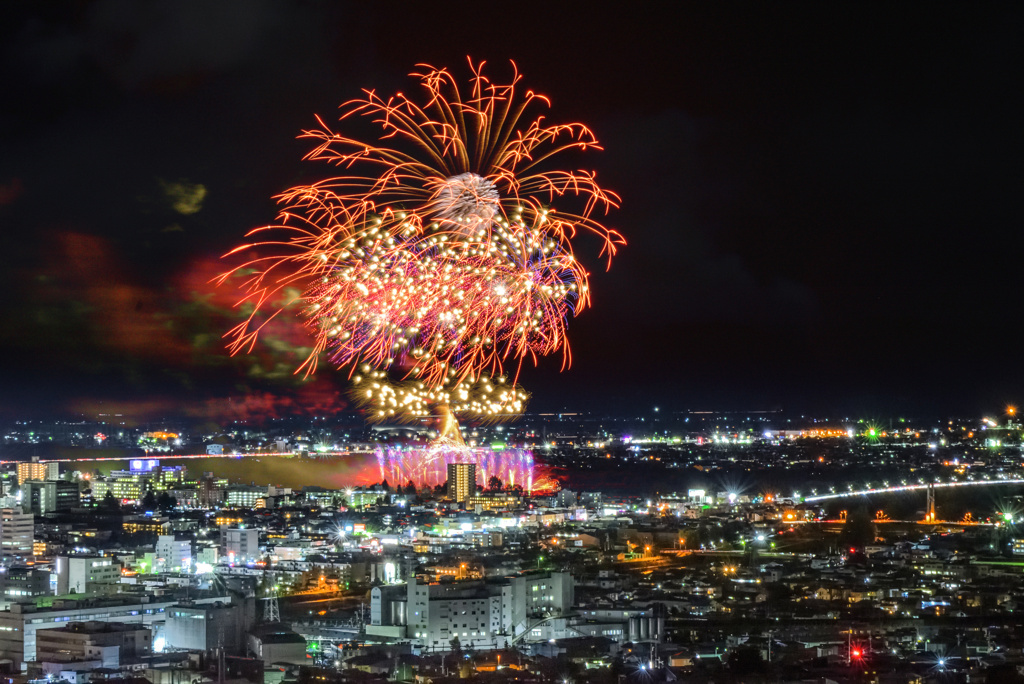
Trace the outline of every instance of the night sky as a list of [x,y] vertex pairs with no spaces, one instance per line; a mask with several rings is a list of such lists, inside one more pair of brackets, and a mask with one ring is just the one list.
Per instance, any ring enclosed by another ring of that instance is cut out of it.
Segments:
[[590,3],[172,2],[104,1],[5,4],[0,49],[0,412],[9,415],[91,414],[120,409],[141,417],[176,413],[230,418],[344,408],[344,379],[326,370],[304,383],[290,374],[299,360],[285,335],[247,358],[229,358],[219,337],[234,323],[230,305],[236,295],[208,283],[226,266],[218,257],[275,216],[274,194],[329,170],[301,159],[309,145],[294,136],[367,86],[385,94],[413,87],[407,75],[421,61],[467,74],[465,56],[486,60],[499,76],[514,59],[531,87],[553,99],[552,121],[586,121],[606,148],[580,161],[624,199],[609,221],[630,241],[608,271],[585,244],[579,255],[591,268],[594,306],[571,323],[574,365],[561,375],[555,357],[522,374],[535,410],[782,409],[823,415],[976,414],[1022,398],[1024,372],[1017,329],[1024,188],[1024,140],[1019,103],[1024,52],[1024,8],[1010,5],[723,5],[643,12],[626,2],[596,12]]

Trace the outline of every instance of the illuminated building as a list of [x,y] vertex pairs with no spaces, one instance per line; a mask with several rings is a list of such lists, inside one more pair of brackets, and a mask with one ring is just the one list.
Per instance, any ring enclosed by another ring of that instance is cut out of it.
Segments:
[[32,558],[33,554],[34,528],[34,515],[30,513],[25,513],[17,509],[5,508],[0,511],[0,559],[9,564],[11,560],[26,560]]
[[376,505],[381,498],[386,502],[389,495],[386,490],[377,488],[369,489],[356,488],[346,492],[346,497],[348,508],[360,509],[368,505]]
[[259,532],[255,529],[221,527],[221,544],[223,555],[234,563],[244,563],[258,559],[260,554],[259,547]]
[[437,565],[424,568],[425,572],[424,574],[433,581],[457,579],[484,579],[484,570],[482,566],[477,564],[462,563],[458,563],[453,565]]
[[306,501],[326,507],[333,506],[337,500],[343,497],[343,493],[336,490],[332,490],[314,486],[305,486],[302,491]]
[[37,480],[42,481],[59,479],[59,463],[41,463],[36,460],[17,464],[17,476],[19,487],[29,480]]
[[218,515],[214,520],[215,524],[219,527],[227,527],[240,525],[244,523],[245,519],[241,516],[224,514],[223,513]]
[[455,502],[461,503],[466,501],[476,493],[476,463],[449,463],[447,467],[447,496]]
[[159,534],[165,531],[169,527],[169,523],[164,519],[139,516],[137,519],[127,520],[122,523],[122,530],[127,533],[154,533]]
[[405,585],[375,587],[371,593],[371,622],[367,629],[367,635],[411,639],[413,643],[430,648],[450,649],[451,640],[457,637],[463,646],[481,649],[500,647],[505,639],[522,634],[531,622],[539,618],[565,615],[571,610],[574,598],[574,582],[571,574],[555,572],[514,577],[492,582],[474,580],[454,583],[428,584],[412,579]]
[[141,501],[149,491],[159,492],[179,487],[184,477],[185,471],[183,466],[167,467],[160,467],[159,462],[154,459],[145,460],[137,459],[131,461],[131,470],[112,471],[108,478],[94,480],[92,484],[94,502],[102,500],[108,492],[118,501]]
[[226,505],[244,508],[263,507],[263,500],[267,495],[267,488],[240,485],[229,487],[226,491]]
[[0,573],[0,595],[7,601],[28,597],[46,596],[52,594],[52,590],[50,586],[50,572],[44,569],[19,566],[13,566]]
[[521,498],[510,493],[498,492],[472,495],[466,501],[466,509],[478,509],[482,511],[493,511],[508,510],[513,508],[520,504]]
[[[62,628],[72,622],[88,622],[92,621],[126,623],[150,627],[155,635],[162,634],[167,610],[181,599],[175,598],[161,601],[152,596],[134,597],[76,600],[54,600],[51,607],[37,606],[35,602],[14,603],[8,611],[0,611],[0,658],[12,661],[12,665],[18,672],[24,663],[37,661],[37,635],[41,630]],[[231,603],[231,596],[222,595],[191,599],[196,605],[217,602]]]
[[197,490],[198,502],[201,506],[212,506],[224,502],[225,491],[228,486],[227,480],[222,478],[215,478],[213,473],[204,473],[198,484]]
[[22,505],[25,512],[30,512],[41,515],[59,511],[68,511],[78,506],[80,501],[80,494],[78,482],[54,480],[47,481],[27,480],[22,487]]
[[171,572],[190,568],[192,564],[192,542],[188,540],[176,540],[175,535],[160,535],[155,548],[156,560],[159,571]]

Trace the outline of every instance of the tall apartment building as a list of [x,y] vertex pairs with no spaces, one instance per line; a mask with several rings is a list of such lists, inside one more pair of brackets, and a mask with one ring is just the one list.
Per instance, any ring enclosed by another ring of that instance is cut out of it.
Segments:
[[30,513],[25,513],[18,509],[10,508],[5,508],[0,511],[0,560],[7,563],[32,559],[33,554],[34,526],[34,515]]
[[55,480],[59,478],[59,463],[41,463],[36,460],[29,462],[19,463],[17,466],[17,477],[19,486],[23,485],[27,480],[38,480],[42,481],[51,480]]
[[466,501],[476,493],[476,465],[472,463],[449,463],[447,467],[447,496],[455,502],[461,503]]
[[26,480],[22,487],[22,505],[24,511],[40,515],[60,511],[68,511],[78,506],[80,501],[80,490],[77,482],[54,480],[43,481],[35,480]]
[[530,630],[543,620],[569,614],[574,600],[574,583],[571,574],[558,572],[508,578],[501,580],[427,584],[414,579],[404,585],[376,587],[371,591],[371,623],[367,628],[367,635],[409,639],[420,646],[432,649],[447,650],[456,636],[462,645],[480,649],[505,647],[506,640]]

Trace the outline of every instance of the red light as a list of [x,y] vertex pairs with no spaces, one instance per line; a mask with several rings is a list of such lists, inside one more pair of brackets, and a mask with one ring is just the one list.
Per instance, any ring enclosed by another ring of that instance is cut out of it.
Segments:
[[860,658],[862,654],[862,652],[858,649],[854,649],[852,652],[852,657],[856,658]]

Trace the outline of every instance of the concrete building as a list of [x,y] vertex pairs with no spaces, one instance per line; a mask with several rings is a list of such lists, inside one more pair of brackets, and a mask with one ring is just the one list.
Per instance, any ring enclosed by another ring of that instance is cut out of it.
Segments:
[[491,581],[472,581],[438,584],[427,584],[412,579],[408,584],[377,587],[371,591],[371,623],[367,628],[367,635],[411,640],[418,645],[431,649],[448,650],[452,639],[457,637],[462,645],[477,649],[504,648],[508,639],[534,629],[535,625],[555,617],[568,614],[574,601],[574,581],[569,573],[546,573]]
[[[154,642],[159,644],[163,636],[166,614],[166,609],[178,602],[177,598],[158,601],[149,596],[126,596],[84,600],[56,599],[50,607],[38,607],[35,602],[12,604],[8,610],[0,611],[0,659],[10,659],[16,671],[23,669],[26,662],[37,661],[37,635],[40,631],[64,627],[73,622],[98,621],[112,623],[122,622],[148,627],[152,630]],[[226,595],[194,600],[196,604],[231,601]]]
[[449,498],[458,503],[465,502],[476,494],[476,465],[472,463],[449,463],[447,467],[447,494]]
[[34,459],[32,461],[17,464],[17,478],[19,486],[23,485],[27,480],[38,480],[42,481],[51,480],[55,480],[59,478],[59,463],[41,463]]
[[100,585],[111,585],[119,582],[121,575],[121,565],[109,557],[89,556],[57,556],[55,564],[55,568],[57,576],[57,595],[62,596],[70,594],[92,593],[104,588]]
[[5,563],[28,560],[33,557],[34,526],[35,516],[31,513],[25,513],[15,508],[5,508],[0,511],[0,559]]
[[345,497],[348,507],[354,509],[361,509],[367,506],[377,504],[378,500],[382,499],[388,501],[389,493],[383,489],[376,488],[366,489],[358,487],[345,492]]
[[117,668],[127,659],[136,659],[152,654],[152,629],[136,624],[112,623],[91,621],[70,623],[65,626],[40,631],[36,636],[36,659],[41,662],[101,661],[102,667]]
[[69,511],[80,504],[80,492],[78,483],[74,482],[55,480],[42,481],[38,480],[27,480],[22,486],[22,503],[23,509],[26,513],[30,512],[39,515],[62,511]]
[[160,535],[156,544],[155,553],[157,566],[154,570],[158,572],[172,572],[184,569],[187,570],[193,566],[192,549],[192,542],[188,540],[177,540],[174,535]]
[[261,626],[248,635],[248,651],[253,657],[261,659],[266,667],[276,663],[287,663],[299,665],[307,664],[306,639],[286,626],[279,623],[273,623]]
[[224,556],[234,563],[245,563],[251,560],[258,560],[260,555],[259,544],[259,531],[255,529],[237,528],[230,528],[221,526],[221,544]]
[[50,583],[50,572],[46,569],[22,566],[0,567],[0,603],[5,607],[11,603],[29,597],[52,595],[52,591]]
[[227,487],[226,494],[226,503],[230,506],[245,508],[261,507],[262,500],[269,495],[266,487],[260,487],[241,485],[235,485]]
[[160,466],[156,459],[135,459],[130,462],[131,466],[129,470],[112,471],[108,478],[97,478],[92,481],[93,500],[100,501],[109,493],[117,500],[137,502],[142,500],[148,492],[160,492],[179,488],[185,476],[184,466]]
[[167,649],[177,650],[210,651],[222,645],[228,653],[241,654],[245,647],[245,636],[252,628],[255,622],[255,602],[252,598],[233,604],[226,602],[218,602],[201,604],[189,602],[176,604],[168,609],[164,633]]
[[228,485],[227,480],[222,478],[215,478],[212,473],[207,472],[200,478],[197,489],[197,494],[200,506],[214,506],[224,502]]

